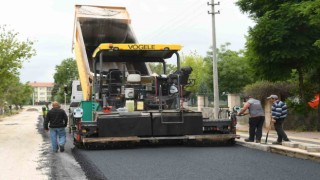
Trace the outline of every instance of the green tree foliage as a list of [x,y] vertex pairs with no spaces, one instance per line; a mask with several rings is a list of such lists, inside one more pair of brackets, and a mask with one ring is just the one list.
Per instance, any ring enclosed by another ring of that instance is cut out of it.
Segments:
[[[315,63],[311,69],[308,69],[308,73],[306,73],[306,80],[307,80],[305,84],[306,90],[306,92],[311,92],[308,94],[306,94],[306,99],[309,100],[313,98],[314,94],[319,93],[320,93],[320,63]],[[303,1],[299,7],[299,11],[305,16],[308,17],[309,23],[319,28],[320,22],[320,0],[316,0],[312,1]],[[319,39],[313,44],[319,48],[320,48],[320,39]],[[320,49],[317,50],[320,51]]]
[[67,85],[67,102],[69,102],[71,94],[72,82],[74,80],[78,79],[79,75],[78,76],[78,71],[76,61],[72,58],[67,58],[62,61],[60,65],[56,65],[55,69],[56,71],[54,75],[54,80],[55,86],[54,86],[52,91],[52,95],[54,99],[60,102],[64,102],[64,86]]
[[6,88],[3,94],[3,99],[0,100],[0,109],[4,107],[4,106],[8,106],[10,105],[15,106],[16,109],[20,108],[23,105],[30,104],[31,100],[30,98],[32,95],[32,88],[28,83],[24,84],[18,81],[18,78],[15,79],[17,80],[12,81],[12,84]]
[[192,92],[193,94],[197,94],[200,92],[201,94],[205,94],[207,90],[205,89],[206,87],[206,85],[202,83],[206,81],[206,77],[208,74],[208,68],[207,63],[203,60],[204,58],[196,52],[190,52],[189,54],[185,55],[183,54],[181,59],[182,59],[181,63],[181,67],[190,66],[193,70],[189,77],[189,79],[193,79],[195,80],[195,84],[194,85],[187,88],[187,90]]
[[[305,16],[309,18],[309,23],[312,25],[319,26],[320,22],[320,0],[314,0],[312,1],[303,1],[299,7],[299,11]],[[320,39],[318,39],[315,43],[316,46],[320,48]]]
[[31,103],[30,102],[30,98],[32,94],[32,87],[27,83],[24,84],[18,81],[20,80],[16,77],[17,78],[13,78],[12,83],[11,85],[7,87],[7,89],[6,93],[5,93],[8,104],[15,105],[16,109],[17,108],[22,105]]
[[2,108],[5,102],[11,101],[10,96],[17,98],[21,98],[20,100],[16,100],[12,103],[21,103],[25,102],[22,99],[26,96],[30,97],[30,94],[17,94],[20,90],[19,86],[21,85],[21,88],[24,88],[22,84],[19,81],[19,71],[22,67],[23,62],[27,60],[36,55],[35,49],[33,48],[34,42],[29,40],[23,41],[18,40],[18,33],[7,29],[7,26],[0,26],[0,85],[0,108]]
[[[153,74],[154,73],[155,73],[159,75],[162,74],[164,74],[163,68],[163,64],[161,63],[149,63],[149,66]],[[177,66],[173,64],[172,64],[166,63],[166,75],[168,75],[174,72],[175,70],[176,72]]]
[[[231,93],[240,93],[246,85],[251,84],[254,80],[253,73],[251,67],[250,67],[247,59],[243,55],[243,51],[233,51],[227,48],[231,43],[225,43],[227,44],[221,45],[220,49],[217,49],[218,65],[218,76],[219,90],[221,95],[222,92]],[[209,71],[206,81],[212,92],[213,85],[212,74],[213,69],[212,66],[212,51],[209,51],[205,60],[207,62]]]
[[237,3],[242,11],[248,13],[256,22],[256,26],[250,29],[247,44],[247,51],[246,55],[249,59],[252,66],[255,67],[257,77],[261,77],[263,79],[274,81],[279,80],[285,80],[291,77],[292,70],[296,70],[298,74],[300,96],[303,100],[305,94],[304,87],[305,73],[311,69],[319,67],[320,61],[320,51],[316,45],[318,40],[320,39],[320,23],[314,23],[318,21],[315,15],[319,15],[319,9],[313,8],[313,5],[319,6],[319,1],[279,0],[275,1],[259,0],[239,0]]
[[[305,87],[306,87],[310,88],[305,91],[311,93],[307,94],[306,100],[307,99],[308,100],[312,99],[313,94],[319,94],[320,96],[320,63],[314,64],[314,67],[306,74],[307,78],[307,81]],[[301,3],[300,10],[305,16],[309,17],[309,23],[312,25],[319,27],[320,21],[320,0],[315,0],[313,1],[305,1]],[[318,115],[317,130],[320,131],[320,106],[319,104],[317,111],[318,111]],[[320,39],[319,39],[313,44],[319,48],[320,48]]]
[[239,0],[235,3],[241,8],[239,9],[243,12],[249,13],[249,16],[254,19],[260,18],[260,17],[264,16],[267,12],[276,10],[284,3],[296,2],[297,3],[301,2],[303,0],[275,0],[271,1],[267,0]]
[[17,33],[12,30],[8,30],[7,31],[6,26],[0,26],[0,78],[3,77],[7,77],[1,75],[12,74],[18,75],[19,71],[22,67],[23,62],[29,59],[33,56],[37,54],[36,53],[32,46],[35,43],[29,40],[23,41],[19,41],[18,38],[18,33]]
[[255,98],[260,100],[264,103],[266,99],[266,97],[270,96],[271,94],[275,94],[279,96],[280,99],[284,101],[285,100],[289,97],[293,95],[293,90],[297,87],[296,84],[284,81],[271,82],[269,81],[258,81],[254,83],[246,86],[244,89],[244,95],[249,95]]

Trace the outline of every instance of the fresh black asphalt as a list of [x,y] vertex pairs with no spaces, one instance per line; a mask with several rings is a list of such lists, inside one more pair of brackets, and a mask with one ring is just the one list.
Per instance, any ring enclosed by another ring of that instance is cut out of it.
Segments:
[[314,180],[320,179],[320,163],[308,160],[304,160],[252,149],[236,145],[229,147],[187,147],[183,146],[147,147],[143,147],[127,149],[103,150],[87,150],[75,149],[74,153],[84,170],[85,168],[88,179],[101,179],[120,180],[124,179],[141,180],[172,180],[186,180],[192,179],[211,180],[215,179],[260,180],[280,179],[283,180],[299,180],[303,179]]

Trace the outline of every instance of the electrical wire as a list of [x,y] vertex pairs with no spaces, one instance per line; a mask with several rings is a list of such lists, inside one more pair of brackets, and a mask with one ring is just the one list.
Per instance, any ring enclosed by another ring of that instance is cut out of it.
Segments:
[[[181,8],[181,9],[183,13],[179,13],[174,16],[169,20],[167,24],[164,25],[152,32],[152,36],[147,39],[154,40],[156,37],[163,36],[164,32],[165,33],[171,32],[172,29],[176,29],[187,23],[188,20],[193,17],[197,17],[194,13],[190,13],[190,11],[185,11],[186,8],[190,9],[194,9],[195,11],[192,12],[197,12],[196,15],[197,15],[203,11],[199,11],[199,8],[203,6],[203,4],[199,3],[199,0],[195,0],[194,2],[187,7]],[[197,7],[196,5],[197,3]]]

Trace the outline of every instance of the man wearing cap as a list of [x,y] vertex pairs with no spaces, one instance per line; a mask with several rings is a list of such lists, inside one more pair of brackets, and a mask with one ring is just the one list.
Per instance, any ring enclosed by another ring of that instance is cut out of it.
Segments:
[[48,125],[49,123],[50,130],[50,134],[53,152],[58,152],[59,147],[61,152],[65,151],[64,150],[64,146],[66,142],[66,137],[65,126],[66,128],[68,122],[68,118],[65,111],[61,109],[60,110],[60,105],[58,102],[54,101],[52,104],[52,108],[48,113],[45,120],[44,124],[44,128],[47,132],[49,130]]
[[246,96],[244,99],[245,103],[244,106],[238,114],[239,115],[244,115],[244,113],[248,108],[249,110],[250,117],[249,120],[249,138],[245,139],[246,142],[254,142],[254,139],[256,139],[256,143],[260,143],[261,141],[262,133],[262,129],[265,118],[264,110],[263,109],[260,101],[249,96]]
[[274,123],[275,129],[276,131],[278,136],[277,141],[276,141],[271,144],[277,144],[281,145],[282,143],[282,141],[290,141],[287,136],[282,127],[284,120],[287,115],[287,108],[286,103],[283,102],[279,100],[277,95],[270,95],[270,96],[266,98],[269,99],[272,103],[272,107],[271,112],[272,120],[270,120]]

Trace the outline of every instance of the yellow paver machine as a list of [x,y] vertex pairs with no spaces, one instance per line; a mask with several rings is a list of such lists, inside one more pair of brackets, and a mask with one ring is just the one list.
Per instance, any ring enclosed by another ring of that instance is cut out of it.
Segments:
[[[187,86],[191,86],[195,81],[189,78],[192,71],[192,67],[180,67],[180,57],[178,52],[183,46],[176,44],[138,44],[131,27],[131,21],[125,7],[90,6],[76,5],[73,47],[75,53],[83,95],[83,100],[80,105],[82,117],[72,119],[74,125],[73,130],[74,142],[75,146],[88,148],[128,146],[135,144],[152,144],[164,142],[169,142],[187,144],[209,144],[213,142],[219,142],[233,144],[238,136],[235,134],[236,116],[232,115],[226,119],[212,120],[203,118],[202,113],[189,110],[182,105],[191,93],[185,90]],[[169,59],[175,59],[177,70],[168,75],[165,62]],[[148,65],[152,63],[162,63],[162,74],[155,74]]]

